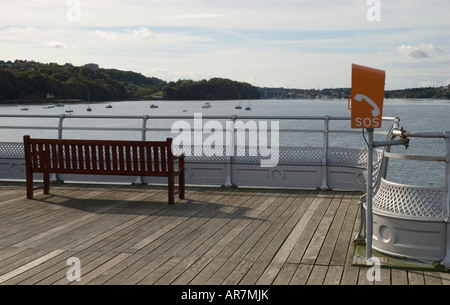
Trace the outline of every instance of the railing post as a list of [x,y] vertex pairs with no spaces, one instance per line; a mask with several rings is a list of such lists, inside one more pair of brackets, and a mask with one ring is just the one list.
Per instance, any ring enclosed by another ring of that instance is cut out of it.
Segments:
[[325,190],[329,189],[328,182],[328,170],[329,148],[329,124],[330,116],[325,116],[324,119],[324,139],[323,144],[322,165],[322,184],[320,188],[320,189]]
[[63,123],[63,122],[65,118],[65,114],[61,114],[59,117],[58,130],[58,139],[62,139]]
[[446,195],[447,193],[446,200],[446,220],[445,218],[446,226],[446,255],[444,259],[441,264],[447,269],[450,269],[450,131],[444,132],[446,144]]
[[142,141],[146,141],[146,134],[147,122],[149,117],[148,115],[144,115],[143,118],[142,126],[141,139]]
[[[63,122],[65,118],[65,114],[61,114],[59,115],[58,130],[58,139],[62,139],[63,137],[62,133],[63,131]],[[53,173],[52,175],[51,173],[50,181],[53,183],[59,181],[60,181],[59,176],[58,174]]]
[[368,138],[367,163],[367,182],[366,203],[366,224],[365,222],[366,228],[366,260],[369,261],[372,257],[372,251],[373,229],[372,201],[373,197],[373,150],[374,152],[373,145],[373,138],[374,128],[367,128]]
[[237,115],[233,115],[227,126],[225,143],[227,144],[226,151],[227,160],[226,167],[227,171],[226,172],[226,181],[224,185],[225,187],[229,187],[233,186],[232,179],[231,180],[232,172],[232,165],[234,157],[236,154],[235,145],[236,141],[235,122],[237,118]]
[[[141,138],[142,141],[146,141],[146,134],[147,122],[149,117],[148,115],[144,115],[142,119],[143,119],[142,125]],[[144,184],[143,179],[143,177],[139,176],[135,178],[137,179],[136,180],[135,183],[136,185],[140,185]]]
[[449,224],[450,220],[450,131],[444,131],[446,146],[446,182],[447,200],[446,205],[447,203],[446,209],[447,207],[447,221]]

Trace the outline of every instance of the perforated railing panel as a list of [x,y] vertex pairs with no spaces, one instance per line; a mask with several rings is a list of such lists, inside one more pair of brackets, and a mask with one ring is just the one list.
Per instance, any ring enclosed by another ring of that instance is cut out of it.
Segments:
[[423,188],[419,187],[405,186],[389,182],[382,179],[380,187],[373,200],[373,208],[387,213],[423,217],[442,218],[446,215],[445,198],[446,189],[438,188]]
[[0,158],[24,158],[24,151],[23,144],[21,143],[0,143]]
[[[278,164],[321,165],[323,162],[323,148],[319,147],[280,147],[278,150]],[[347,148],[331,147],[329,151],[328,161],[328,165],[365,167],[367,162],[367,157],[366,150],[357,148]],[[191,155],[186,157],[186,161],[197,162],[205,161],[214,162],[226,162],[229,156],[226,147],[218,149],[207,147],[193,147],[189,149]],[[232,153],[233,161],[238,162],[258,163],[263,159],[269,158],[271,154],[276,153],[276,150],[269,147],[266,151],[262,151],[256,148],[245,147],[245,148],[236,147]],[[22,143],[0,143],[0,158],[24,158],[24,151]],[[381,152],[374,151],[374,164],[376,168],[382,156]]]

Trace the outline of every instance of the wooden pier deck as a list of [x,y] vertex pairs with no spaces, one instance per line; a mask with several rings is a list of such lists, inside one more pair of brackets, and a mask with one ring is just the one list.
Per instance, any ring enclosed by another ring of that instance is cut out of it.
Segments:
[[[359,192],[263,189],[187,188],[185,200],[177,200],[174,206],[167,205],[167,188],[157,186],[91,185],[74,184],[52,185],[50,196],[37,191],[33,200],[25,199],[25,183],[0,182],[0,285],[20,284],[57,285],[97,284],[112,285],[260,285],[378,285],[450,284],[450,274],[443,272],[381,268],[381,281],[368,282],[367,275],[368,267],[352,266],[354,247],[352,240],[359,227]],[[76,257],[81,265],[81,281],[69,281],[67,276],[71,267],[67,260]]]

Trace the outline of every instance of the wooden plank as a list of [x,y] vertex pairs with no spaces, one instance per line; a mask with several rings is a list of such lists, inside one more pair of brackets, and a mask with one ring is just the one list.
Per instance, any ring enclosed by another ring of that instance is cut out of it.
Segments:
[[442,284],[445,285],[450,285],[450,273],[448,272],[442,272],[440,273]]
[[327,273],[323,282],[324,285],[340,285],[344,269],[344,266],[340,266],[330,265],[328,268]]
[[[260,281],[259,279],[258,284],[270,284],[276,276],[282,266],[287,260],[289,256],[303,232],[306,226],[307,218],[305,222],[301,220],[306,218],[300,218],[304,213],[304,209],[298,209],[289,220],[280,232],[286,231],[285,232],[276,236],[275,239],[276,240],[284,241],[274,257],[273,258],[269,266],[262,275]],[[287,234],[289,234],[286,239],[283,237]],[[278,248],[277,244],[275,243],[275,247]],[[287,212],[291,214],[292,210]],[[295,223],[295,226],[292,230],[292,227]]]
[[54,257],[64,252],[61,250],[56,250],[44,255],[39,257],[30,262],[15,269],[14,269],[7,273],[0,276],[0,284],[12,278],[37,266]]
[[[204,244],[192,253],[194,256],[202,254],[203,256],[216,257],[233,241],[241,240],[242,243],[245,239],[244,235],[252,233],[261,223],[273,210],[268,208],[276,208],[275,202],[282,202],[277,200],[280,194],[278,191],[276,196],[269,194],[268,198],[263,196],[259,197],[254,197],[257,199],[251,201],[251,206],[256,208],[250,210],[245,214],[247,221],[242,221],[230,222],[215,234]],[[182,278],[177,280],[178,283],[194,278],[197,274],[191,272],[183,274]],[[201,268],[201,271],[210,260],[201,260],[195,263],[195,272]],[[222,280],[225,275],[224,273],[220,276],[214,277],[217,281]],[[205,253],[203,249],[209,249]],[[249,241],[244,244],[248,245]],[[199,266],[201,262],[203,266]]]
[[354,194],[347,194],[344,196],[344,200],[349,200],[348,208],[341,228],[339,234],[332,257],[330,263],[332,265],[338,265],[342,266],[346,265],[346,259],[349,265],[351,261],[348,257],[349,254],[353,255],[353,251],[349,253],[349,248],[353,246],[352,238],[354,237],[353,232],[353,227],[357,217],[359,216],[359,206],[358,202],[359,194],[352,193]]
[[130,268],[141,259],[142,259],[142,255],[134,254],[130,254],[130,255],[116,264],[110,268],[106,270],[101,274],[100,274],[89,282],[89,285],[102,285],[108,282],[113,280],[116,276],[119,280],[122,277],[118,276],[120,273]]
[[301,224],[309,229],[303,230],[289,256],[287,261],[291,263],[301,263],[304,255],[310,242],[313,237],[317,227],[331,200],[330,196],[325,193],[319,193],[314,199],[312,204],[308,211],[303,215],[301,220],[303,224]]
[[[229,232],[228,228],[233,226],[229,224],[236,223],[246,212],[248,207],[252,202],[247,198],[240,196],[240,192],[232,192],[228,198],[220,196],[215,196],[209,201],[221,203],[212,205],[198,214],[190,221],[186,222],[187,228],[181,227],[176,229],[181,229],[183,233],[172,238],[162,246],[156,249],[156,253],[162,254],[168,251],[183,256],[188,256],[192,255],[197,257],[203,255],[215,244],[214,237],[219,231],[225,232]],[[222,202],[229,203],[238,201],[240,205],[236,205],[232,210],[237,212],[234,214],[228,214],[225,209],[221,208]]]
[[298,265],[297,264],[285,263],[277,275],[277,276],[273,282],[274,285],[288,285],[291,281],[292,278],[298,267]]
[[[11,221],[8,225],[8,233],[14,235],[10,238],[14,238],[16,242],[21,239],[25,236],[25,232],[27,236],[35,235],[40,227],[47,224],[52,227],[56,224],[66,222],[70,217],[69,210],[62,209],[57,205],[52,206],[52,204],[61,204],[63,200],[68,200],[65,198],[60,198],[53,196],[44,196],[50,201],[46,204],[42,204],[38,201],[27,201],[19,206],[26,208],[25,213],[20,213],[21,217],[10,220]],[[97,195],[105,192],[90,193],[92,192],[84,190],[84,193]],[[67,205],[67,207],[73,207],[72,203],[78,201],[76,200]],[[66,191],[67,195],[72,193]],[[32,232],[28,229],[32,227]],[[5,243],[6,239],[2,239]],[[40,226],[36,227],[37,223]],[[65,213],[66,215],[60,214]]]
[[409,285],[425,285],[425,281],[423,271],[409,270],[408,271],[408,281]]
[[72,220],[60,225],[44,231],[38,234],[35,234],[32,236],[13,245],[19,247],[27,246],[28,247],[33,247],[46,241],[53,238],[54,234],[58,234],[66,229],[71,230],[76,226],[82,226],[86,222],[92,222],[102,214],[112,209],[117,206],[125,204],[124,200],[116,203],[106,207],[97,209],[94,213],[90,213]]
[[331,202],[327,208],[326,212],[323,216],[318,214],[317,217],[321,217],[319,225],[318,225],[313,237],[310,242],[306,250],[302,260],[302,263],[310,264],[314,264],[316,261],[320,250],[325,240],[326,235],[332,222],[340,201],[340,197],[336,199],[335,195],[331,198],[329,198]]
[[[158,204],[158,206],[152,209],[152,215],[148,215],[145,205],[142,206],[142,215],[138,215],[133,219],[128,222],[130,225],[116,232],[112,235],[107,237],[101,242],[91,246],[90,249],[97,249],[101,251],[113,251],[117,252],[126,251],[132,246],[138,242],[144,239],[153,232],[156,225],[164,221],[165,217],[169,215],[173,217],[179,216],[180,217],[184,217],[182,209],[177,212],[172,209],[168,209],[164,206]],[[147,246],[149,247],[157,245],[162,239],[167,237],[180,228],[182,228],[185,222],[184,222]],[[191,193],[189,198],[196,199],[195,193]],[[151,252],[150,248],[146,248],[143,252],[147,253]],[[163,193],[164,199],[168,194]]]
[[333,200],[339,201],[337,209],[327,232],[322,246],[318,255],[316,264],[323,265],[330,265],[331,261],[335,248],[337,244],[338,238],[341,231],[350,201],[350,198],[348,198],[348,194],[344,194],[340,193],[342,194],[337,194]]
[[315,265],[311,271],[310,275],[307,282],[306,281],[306,285],[322,285],[323,283],[328,270],[328,266],[319,265]]
[[[194,251],[201,252],[202,244],[205,238],[208,237],[217,230],[223,227],[227,221],[231,221],[234,217],[221,218],[220,215],[226,215],[223,211],[222,201],[231,199],[236,196],[235,192],[231,190],[227,196],[212,194],[206,197],[200,196],[202,202],[208,202],[208,204],[200,204],[196,209],[198,213],[178,226],[174,228],[169,232],[144,248],[142,251],[163,254],[168,251],[184,256],[190,255]],[[180,210],[181,218],[186,214]],[[194,254],[193,255],[199,256],[202,254]],[[192,207],[187,209],[193,209]],[[213,224],[214,228],[211,227]]]
[[88,284],[102,274],[113,267],[121,262],[130,256],[132,255],[128,253],[120,253],[106,261],[102,264],[98,265],[97,263],[96,265],[93,269],[86,273],[85,269],[87,268],[83,266],[82,270],[83,272],[82,276],[80,281],[75,281],[70,284],[75,285],[83,285]]
[[[150,254],[156,257],[157,256],[162,256],[160,254],[156,254],[158,255],[154,254],[156,255]],[[147,253],[147,255],[148,255],[148,254]]]
[[394,285],[408,285],[408,275],[406,270],[400,269],[392,269],[391,272],[391,284]]
[[391,269],[389,268],[380,267],[378,270],[380,279],[375,279],[375,285],[390,285],[392,284],[392,280]]
[[165,285],[168,285],[175,281],[177,277],[188,269],[200,258],[194,257],[188,256],[190,257],[182,257],[178,263],[173,266],[171,269],[170,266],[164,265],[166,272],[162,274],[164,270],[160,270],[160,275],[156,276],[152,275],[153,278],[146,278],[140,283],[145,284]]
[[132,274],[127,278],[123,281],[122,280],[121,284],[128,285],[135,285],[137,284],[144,279],[150,274],[153,272],[160,266],[172,258],[170,255],[162,256],[147,255],[143,258],[145,258],[144,262],[146,263],[145,265],[141,266],[141,268]]
[[[252,247],[260,242],[261,238],[266,235],[266,232],[269,228],[270,222],[265,222],[259,226],[257,230],[252,233],[249,238],[245,240],[245,244],[238,249],[230,258],[227,263],[223,265],[223,270],[219,270],[218,274],[214,274],[215,282],[211,282],[212,285],[218,283],[218,279],[223,278],[224,275],[228,276],[238,264],[240,260],[246,257],[250,260],[251,256],[245,256],[252,251]],[[308,192],[300,193],[297,192],[292,194],[284,201],[282,206],[288,206],[288,209],[284,208],[276,207],[276,213],[271,214],[268,219],[269,220],[273,217],[277,217],[278,213],[283,210],[288,214],[292,212],[292,207],[298,207],[295,213],[302,214],[306,207],[307,206],[302,204],[307,196]],[[277,259],[274,258],[266,272],[271,274],[271,278],[266,281],[271,282],[277,275],[285,261],[280,255]],[[261,281],[265,276],[266,275],[261,275]],[[249,232],[251,230],[245,230],[245,232]],[[294,218],[295,214],[293,214]],[[287,248],[289,248],[288,244]]]
[[71,257],[73,257],[74,253],[70,251],[64,251],[63,253],[57,256],[50,259],[36,267],[29,270],[23,273],[4,283],[6,285],[34,285],[40,282],[44,279],[53,275],[58,272],[66,272],[66,275],[69,267],[67,265],[67,260]]
[[[58,232],[58,234],[41,245],[45,247],[53,247],[65,249],[84,249],[100,241],[105,237],[123,228],[122,221],[125,217],[119,211],[135,205],[136,201],[144,199],[149,196],[144,191],[133,195],[129,194],[124,194],[121,196],[116,196],[117,202],[114,203],[115,207],[107,211],[113,215],[108,215],[107,213],[87,218],[85,221],[77,223]],[[125,226],[129,223],[125,223]]]
[[370,272],[370,268],[368,267],[360,267],[359,266],[360,270],[358,278],[357,285],[374,285],[375,283],[375,281],[369,281],[368,276],[368,272]]
[[[80,259],[81,269],[81,281],[83,281],[83,277],[93,270],[102,265],[117,255],[118,254],[112,253],[95,253],[92,257],[89,255],[80,258],[76,253],[74,257]],[[67,285],[71,284],[78,283],[77,281],[69,282],[67,276],[68,266],[66,266],[58,272],[53,275],[53,276],[43,280],[37,284],[44,284],[48,281],[52,281],[52,285]]]
[[442,285],[442,281],[441,278],[440,273],[436,272],[429,272],[425,271],[424,273],[424,277],[425,285]]
[[314,266],[313,265],[305,264],[299,264],[298,267],[291,280],[290,285],[306,285],[307,282]]
[[347,265],[344,269],[342,276],[341,283],[341,285],[355,285],[358,283],[358,279],[359,275],[360,267],[348,266]]
[[[235,246],[239,246],[238,242],[235,243],[236,237],[246,228],[250,221],[245,222],[240,222],[241,226],[236,227],[232,230],[225,236],[219,240],[215,246],[208,251],[214,258],[214,263],[201,271],[191,282],[193,284],[198,284],[206,282],[214,274],[217,269],[215,266],[219,267],[226,262],[227,258],[236,250]],[[275,202],[282,202],[287,198],[283,197],[281,192],[276,195],[267,200],[266,199],[266,204],[270,202],[271,205]],[[251,230],[245,230],[248,232]]]
[[[26,212],[16,214],[21,216],[20,218],[16,217],[12,218],[8,221],[4,222],[6,231],[5,232],[0,240],[2,242],[17,242],[26,239],[50,228],[54,228],[56,225],[63,224],[79,217],[76,213],[71,212],[70,208],[79,207],[82,202],[81,198],[70,200],[69,204],[64,204],[67,209],[59,205],[68,199],[67,198],[55,196],[46,197],[46,201],[51,205],[31,201],[27,201],[19,206],[26,209]],[[78,195],[83,193],[89,195],[84,198],[92,199],[104,193],[104,191],[93,190],[93,191],[77,189],[76,194]],[[66,190],[64,194],[70,195],[75,193]],[[54,188],[55,192],[58,188]]]

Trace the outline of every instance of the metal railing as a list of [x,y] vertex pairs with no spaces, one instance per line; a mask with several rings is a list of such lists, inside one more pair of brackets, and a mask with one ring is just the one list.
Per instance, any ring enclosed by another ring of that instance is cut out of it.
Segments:
[[[27,125],[0,125],[0,130],[56,130],[56,138],[61,139],[65,138],[68,132],[81,132],[85,138],[94,131],[103,132],[131,132],[138,135],[141,140],[153,140],[154,134],[160,132],[169,137],[173,135],[172,127],[166,125],[178,121],[191,121],[196,119],[192,115],[172,116],[160,115],[156,116],[146,115],[121,116],[103,115],[75,115],[71,114],[51,115],[40,115],[0,114],[0,118],[15,119],[27,119]],[[333,129],[329,127],[331,122],[349,122],[351,118],[339,116],[233,116],[208,115],[200,118],[204,121],[221,120],[226,124],[232,122],[233,143],[237,142],[237,132],[235,125],[238,121],[245,122],[251,121],[290,122],[289,126],[282,126],[276,131],[282,134],[289,134],[289,139],[284,141],[286,145],[280,145],[282,150],[292,148],[298,149],[300,146],[292,146],[292,135],[304,134],[315,135],[322,134],[322,143],[316,148],[321,150],[320,163],[322,170],[322,178],[321,189],[329,189],[327,167],[331,164],[363,167],[365,163],[360,160],[364,158],[364,148],[353,148],[354,161],[345,161],[345,154],[337,148],[330,148],[330,135],[335,134],[339,136],[343,134],[357,135],[362,132],[358,130],[351,130],[346,127]],[[124,120],[136,121],[140,127],[108,126],[95,126],[93,122],[98,123],[106,120],[112,120],[117,123]],[[304,122],[322,122],[321,127],[309,128],[297,128]],[[233,155],[227,158],[221,158],[229,165],[244,158],[236,158],[236,150]],[[30,123],[34,120],[38,121],[44,119],[50,119],[57,120],[57,124],[48,122],[40,124]],[[398,118],[386,117],[382,120],[392,123],[398,122]],[[79,126],[66,126],[68,121],[78,121]],[[304,161],[294,156],[293,160],[307,165],[308,159]],[[201,130],[197,130],[194,122],[192,131],[205,133],[202,125]],[[342,149],[351,151],[346,143],[342,143]],[[388,131],[378,131],[378,135],[386,135]],[[198,158],[187,158],[187,162],[197,160]],[[314,141],[321,138],[313,135]],[[48,124],[55,124],[54,127]],[[202,160],[207,161],[208,157]],[[229,179],[226,185],[230,184]]]

